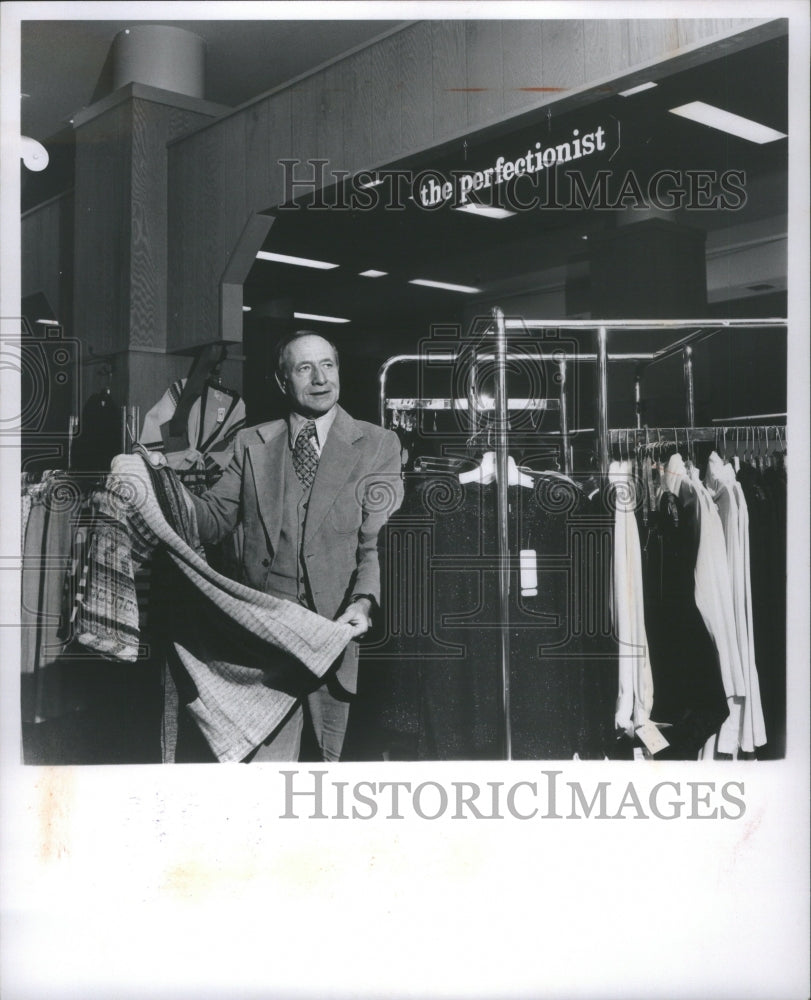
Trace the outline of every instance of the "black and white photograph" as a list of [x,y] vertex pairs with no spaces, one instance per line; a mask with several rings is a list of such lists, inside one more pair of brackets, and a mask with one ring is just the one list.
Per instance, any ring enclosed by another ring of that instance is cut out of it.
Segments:
[[621,998],[804,1000],[809,994],[809,425],[809,9],[786,2],[568,3],[5,3],[2,12],[1,605],[0,992],[11,1000],[55,998]]

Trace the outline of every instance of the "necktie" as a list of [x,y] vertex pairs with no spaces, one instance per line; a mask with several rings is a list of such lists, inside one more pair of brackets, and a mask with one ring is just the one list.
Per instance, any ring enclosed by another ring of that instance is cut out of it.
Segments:
[[295,441],[292,456],[294,468],[303,488],[308,490],[312,485],[318,465],[319,459],[313,440],[316,436],[316,430],[314,421],[308,421],[300,431]]

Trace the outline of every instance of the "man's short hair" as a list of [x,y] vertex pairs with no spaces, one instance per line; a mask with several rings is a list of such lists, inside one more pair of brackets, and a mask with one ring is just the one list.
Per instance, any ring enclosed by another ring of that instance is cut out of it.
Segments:
[[331,346],[337,363],[339,359],[339,354],[336,345],[324,335],[313,330],[302,329],[288,333],[281,338],[276,347],[275,354],[275,373],[279,379],[284,379],[286,374],[283,367],[286,348],[293,342],[301,337],[308,336],[316,336],[326,341]]

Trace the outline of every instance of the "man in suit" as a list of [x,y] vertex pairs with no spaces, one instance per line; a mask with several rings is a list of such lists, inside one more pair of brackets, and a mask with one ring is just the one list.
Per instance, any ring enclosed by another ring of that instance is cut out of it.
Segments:
[[400,448],[396,434],[367,422],[355,420],[338,405],[340,386],[338,354],[333,344],[312,331],[299,331],[283,339],[277,353],[277,381],[289,405],[288,417],[246,429],[236,435],[233,459],[218,483],[201,497],[193,497],[202,542],[217,543],[241,522],[243,531],[242,582],[254,588],[303,605],[326,617],[351,625],[354,639],[318,688],[302,695],[290,714],[255,753],[252,760],[298,760],[305,711],[309,714],[323,761],[340,760],[351,696],[357,689],[358,650],[355,641],[367,631],[381,594],[377,542],[380,529],[402,500]]

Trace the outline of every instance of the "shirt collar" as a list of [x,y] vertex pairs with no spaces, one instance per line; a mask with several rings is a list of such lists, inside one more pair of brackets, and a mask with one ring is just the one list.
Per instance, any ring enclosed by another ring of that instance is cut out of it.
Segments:
[[337,407],[333,406],[331,410],[317,418],[309,418],[293,411],[289,412],[288,422],[290,447],[292,448],[299,433],[309,420],[313,420],[316,430],[317,445],[319,452],[323,449],[329,432],[337,414]]

